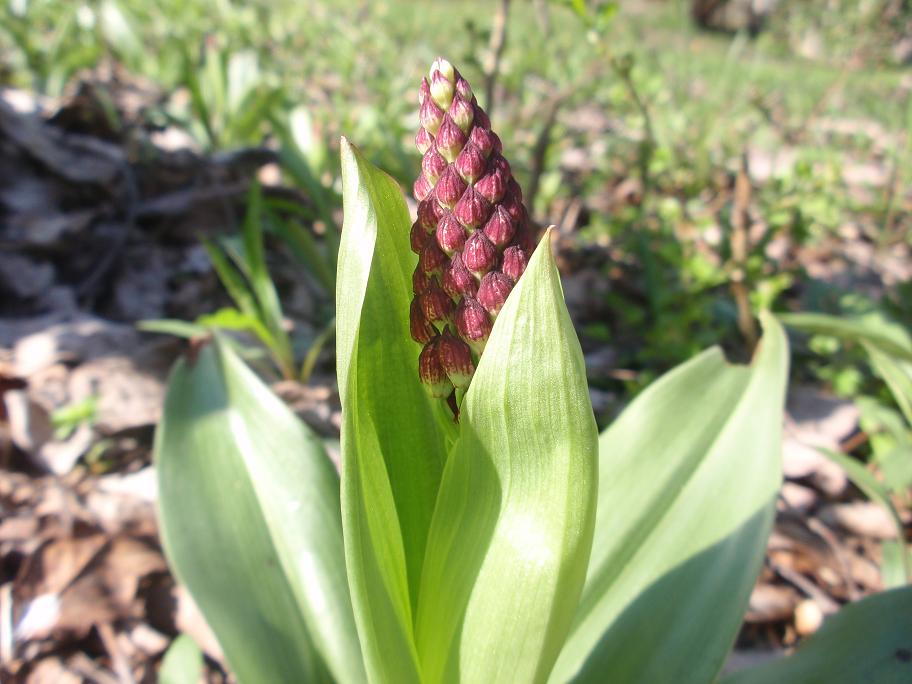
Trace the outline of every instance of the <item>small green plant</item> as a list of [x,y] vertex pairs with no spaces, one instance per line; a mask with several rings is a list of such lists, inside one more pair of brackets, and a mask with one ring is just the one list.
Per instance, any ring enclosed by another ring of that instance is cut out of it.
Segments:
[[907,506],[912,502],[912,384],[912,338],[908,331],[879,312],[873,311],[862,316],[842,317],[818,313],[785,314],[780,317],[787,325],[803,332],[835,339],[846,345],[857,345],[863,349],[872,369],[886,384],[898,411],[874,397],[860,397],[856,399],[870,447],[870,470],[857,460],[843,453],[823,450],[824,454],[844,468],[852,481],[872,500],[885,507],[896,526],[897,536],[895,542],[885,544],[883,570],[888,585],[912,583],[912,554],[905,540],[905,527],[893,498]]
[[[787,338],[775,318],[763,314],[764,333],[751,367],[728,365],[718,348],[705,351],[655,382],[600,436],[596,431],[580,347],[566,308],[547,233],[515,278],[494,319],[479,298],[488,273],[508,274],[506,252],[526,227],[518,191],[503,172],[503,203],[509,193],[516,212],[505,211],[514,236],[498,241],[486,233],[504,205],[486,198],[482,180],[503,167],[501,149],[471,91],[451,64],[438,59],[422,87],[422,127],[416,139],[426,158],[418,181],[420,257],[409,251],[410,216],[397,183],[342,140],[344,222],[336,277],[337,373],[343,412],[339,475],[318,440],[218,337],[178,364],[171,377],[164,416],[156,436],[162,536],[169,560],[202,609],[241,682],[717,682],[762,563],[781,479],[779,449],[788,360]],[[912,590],[899,589],[850,607],[792,658],[725,678],[723,682],[898,681],[907,673]],[[460,326],[456,313],[469,297],[480,303],[479,325]],[[458,256],[477,285],[443,285]],[[481,235],[492,243],[473,269],[468,249]],[[425,307],[422,297],[438,287],[451,302]],[[432,269],[425,253],[431,240],[443,255]],[[447,334],[458,364],[439,351]],[[432,227],[421,216],[430,210],[437,216]]]

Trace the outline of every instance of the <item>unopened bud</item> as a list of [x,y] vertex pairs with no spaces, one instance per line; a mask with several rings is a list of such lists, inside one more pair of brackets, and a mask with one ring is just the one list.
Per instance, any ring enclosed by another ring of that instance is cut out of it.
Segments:
[[413,252],[420,255],[428,238],[428,233],[426,233],[420,223],[416,221],[412,226],[410,233],[410,245]]
[[452,166],[448,166],[439,179],[435,188],[435,195],[438,202],[443,206],[449,209],[453,208],[466,191],[466,184]]
[[431,233],[435,230],[438,220],[434,208],[437,203],[433,198],[429,197],[426,200],[419,202],[417,210],[417,222],[426,233]]
[[486,274],[481,281],[478,291],[477,300],[492,316],[496,316],[500,311],[503,306],[513,287],[513,281],[507,276],[500,272],[493,271]]
[[475,119],[476,125],[472,130],[469,136],[469,140],[481,153],[486,159],[494,149],[496,136],[489,128],[481,126],[478,120],[481,110],[476,108]]
[[469,228],[476,228],[484,224],[490,215],[492,208],[491,204],[470,186],[463,194],[452,211],[461,224]]
[[454,304],[450,297],[436,284],[432,284],[430,288],[419,296],[420,307],[425,319],[432,324],[443,324],[452,317],[454,309]]
[[437,71],[432,74],[430,84],[430,90],[431,96],[435,102],[441,109],[446,110],[450,107],[453,99],[454,91],[454,83],[440,72]]
[[455,163],[455,167],[460,176],[468,183],[474,183],[481,177],[485,170],[486,164],[485,158],[474,144],[470,143],[466,144]]
[[496,167],[491,169],[475,182],[475,190],[493,204],[501,201],[507,189],[509,176]]
[[447,260],[447,256],[439,247],[435,239],[427,239],[419,257],[419,266],[426,275],[440,275]]
[[457,95],[453,100],[448,113],[453,122],[462,129],[464,133],[468,133],[469,129],[472,124],[474,115],[473,106]]
[[413,293],[420,294],[427,290],[431,286],[432,282],[431,277],[424,273],[420,267],[421,266],[417,266],[413,272],[412,279]]
[[448,214],[441,219],[436,230],[436,239],[439,246],[448,256],[452,256],[454,252],[463,248],[466,238],[465,229],[452,214]]
[[420,344],[424,344],[430,341],[437,333],[433,326],[428,321],[423,314],[418,298],[412,300],[410,307],[410,332],[412,339]]
[[413,191],[415,198],[419,201],[426,199],[430,193],[433,187],[426,177],[423,175],[419,175],[413,186]]
[[465,296],[457,309],[454,320],[458,334],[478,355],[482,352],[491,332],[492,324],[488,313],[474,297]]
[[470,348],[465,342],[450,333],[449,329],[445,329],[437,344],[437,354],[443,368],[453,385],[460,389],[467,389],[475,369]]
[[423,78],[419,88],[418,98],[419,100],[419,106],[423,104],[427,100],[430,95],[429,83],[427,78]]
[[447,166],[447,162],[440,154],[435,151],[430,151],[422,156],[422,167],[423,175],[432,183],[436,183],[440,176],[445,170]]
[[435,72],[439,72],[443,77],[450,81],[455,81],[455,70],[452,64],[447,60],[441,57],[437,57],[431,65],[429,72],[429,78],[433,79]]
[[426,154],[433,144],[433,136],[423,127],[418,130],[415,141],[416,146],[421,154]]
[[428,98],[421,106],[419,113],[419,119],[422,127],[426,129],[431,134],[436,136],[444,120],[444,111],[433,101],[435,100]]
[[471,87],[465,79],[459,76],[456,81],[456,92],[466,101],[472,103],[474,96]]
[[479,277],[491,270],[495,265],[497,257],[497,253],[495,247],[482,231],[476,231],[470,236],[466,242],[463,253],[463,261],[466,267],[470,272]]
[[515,226],[513,221],[506,210],[501,206],[497,206],[489,219],[483,229],[485,234],[498,249],[504,249],[510,242],[513,238],[515,233]]
[[464,264],[461,255],[457,253],[453,255],[449,264],[445,267],[442,278],[442,287],[447,294],[457,301],[464,296],[475,296],[478,288],[478,282]]
[[444,116],[439,128],[436,132],[436,149],[448,162],[452,163],[457,158],[467,141],[467,137],[464,131],[448,116]]
[[525,270],[528,264],[528,258],[526,252],[520,246],[512,246],[504,250],[501,271],[516,283]]
[[436,398],[446,398],[452,391],[453,387],[441,363],[437,353],[437,337],[425,345],[419,357],[419,376],[420,380],[430,394]]

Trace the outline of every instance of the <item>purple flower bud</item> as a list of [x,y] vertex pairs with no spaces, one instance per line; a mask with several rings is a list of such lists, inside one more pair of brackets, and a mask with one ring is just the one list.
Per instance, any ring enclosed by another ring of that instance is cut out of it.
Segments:
[[419,266],[426,275],[440,275],[447,260],[447,256],[439,247],[435,239],[427,239],[419,257]]
[[464,133],[468,133],[473,121],[474,114],[472,105],[467,102],[458,96],[453,99],[448,114],[453,121]]
[[524,217],[523,221],[518,224],[517,231],[514,237],[513,243],[521,248],[527,255],[531,255],[535,248],[535,242],[532,230],[525,214],[524,208],[523,213]]
[[482,231],[476,231],[466,241],[463,253],[463,261],[466,267],[470,272],[479,277],[491,270],[495,265],[497,257],[497,252],[494,246]]
[[503,199],[502,204],[513,220],[517,222],[517,225],[522,225],[525,223],[527,216],[520,199],[517,198],[515,194],[511,193],[509,188]]
[[410,308],[410,332],[412,339],[420,344],[425,344],[431,340],[437,334],[435,329],[426,319],[421,309],[419,297],[412,300]]
[[419,202],[417,210],[417,223],[424,229],[426,233],[431,233],[435,230],[438,220],[434,207],[438,204],[433,198],[429,197],[424,201]]
[[415,198],[419,201],[424,200],[434,188],[424,175],[419,175],[413,186],[413,191]]
[[465,79],[458,75],[455,88],[457,93],[467,102],[472,102],[474,97],[471,87]]
[[411,249],[415,254],[420,254],[422,251],[428,238],[428,233],[426,233],[420,223],[416,221],[412,226],[410,233],[410,243]]
[[447,162],[452,163],[457,158],[467,141],[467,137],[464,131],[447,115],[443,117],[443,120],[436,132],[436,150],[445,158]]
[[422,78],[418,94],[419,106],[423,104],[430,95],[429,83],[427,78]]
[[491,203],[496,203],[500,202],[504,195],[508,184],[508,176],[504,174],[502,170],[496,168],[492,168],[475,182],[475,190],[484,197]]
[[476,109],[475,127],[472,130],[469,136],[469,140],[480,152],[486,158],[490,155],[495,145],[496,135],[486,127],[482,127],[478,119],[481,109]]
[[441,127],[445,117],[442,109],[435,103],[433,99],[427,99],[421,106],[419,113],[419,119],[422,126],[430,133],[436,135]]
[[513,287],[513,281],[507,276],[500,272],[493,271],[486,274],[482,279],[478,289],[477,300],[492,316],[496,316],[500,311],[503,306]]
[[492,208],[491,204],[470,186],[464,193],[454,208],[453,212],[458,220],[464,225],[469,228],[476,228],[484,224],[490,215]]
[[439,246],[448,256],[452,256],[455,251],[462,249],[466,239],[465,229],[451,213],[442,218],[438,224],[436,231],[436,239]]
[[524,249],[518,246],[511,246],[504,250],[501,271],[516,283],[525,270],[528,264],[528,258]]
[[498,249],[504,249],[510,242],[513,238],[515,233],[515,225],[508,213],[502,206],[497,206],[484,227],[484,233]]
[[438,343],[438,357],[450,381],[459,389],[467,389],[475,369],[470,348],[464,341],[451,334],[447,327],[442,334]]
[[475,117],[477,126],[489,130],[491,129],[491,123],[489,118],[487,114],[481,107],[476,104],[475,107]]
[[460,176],[468,183],[473,183],[481,177],[486,167],[485,158],[474,144],[470,143],[466,144],[455,163],[455,167]]
[[434,324],[444,323],[452,317],[454,309],[454,304],[451,298],[436,284],[432,284],[430,288],[418,297],[420,304],[420,309],[427,321]]
[[455,316],[455,325],[459,335],[476,353],[481,354],[491,332],[492,324],[488,313],[477,300],[467,295],[457,308]]
[[419,379],[431,395],[436,398],[446,398],[453,390],[452,384],[447,376],[438,356],[437,342],[439,338],[435,338],[425,345],[419,357]]
[[433,135],[424,128],[422,126],[418,132],[415,139],[416,145],[421,154],[425,154],[432,147],[434,140]]
[[454,300],[458,301],[464,296],[475,296],[478,288],[478,282],[466,267],[460,254],[455,253],[445,268],[442,277],[442,287],[447,294],[451,296]]
[[458,174],[453,166],[448,166],[439,179],[435,188],[435,192],[436,198],[439,204],[449,209],[453,208],[466,191],[466,184]]
[[[507,191],[518,203],[522,204],[523,195],[522,190],[518,183],[512,178],[512,174],[508,171],[508,175],[510,179],[508,186]],[[504,158],[503,162],[509,170],[509,165]]]
[[431,183],[435,183],[447,167],[447,162],[435,149],[423,154],[422,163],[422,168],[423,174]]
[[413,294],[420,294],[426,291],[432,284],[432,278],[423,272],[419,265],[414,269],[412,278]]
[[446,110],[450,107],[454,93],[454,83],[442,73],[440,71],[436,71],[431,74],[430,91],[431,96],[435,102],[441,109]]

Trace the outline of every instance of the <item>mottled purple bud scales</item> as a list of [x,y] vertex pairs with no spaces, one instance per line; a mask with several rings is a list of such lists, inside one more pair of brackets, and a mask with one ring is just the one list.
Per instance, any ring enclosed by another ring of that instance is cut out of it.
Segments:
[[449,398],[455,388],[467,390],[496,318],[526,266],[533,246],[533,230],[522,202],[522,193],[504,156],[500,139],[491,131],[489,118],[479,106],[469,84],[448,61],[438,57],[419,89],[419,129],[415,143],[422,155],[422,172],[413,186],[419,214],[410,234],[411,249],[420,257],[412,282],[415,295],[410,312],[410,335],[423,346],[419,359],[419,378],[434,397]]

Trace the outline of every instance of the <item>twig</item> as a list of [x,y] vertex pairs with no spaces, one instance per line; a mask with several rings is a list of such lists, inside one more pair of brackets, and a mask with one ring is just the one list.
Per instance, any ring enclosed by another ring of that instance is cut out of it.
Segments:
[[749,212],[752,190],[749,174],[747,149],[742,152],[740,166],[735,183],[731,222],[732,226],[731,249],[733,268],[731,274],[731,289],[737,308],[738,326],[751,352],[757,343],[758,335],[754,319],[751,310],[746,282],[746,271],[749,249],[748,225],[750,220]]
[[502,56],[506,42],[507,21],[509,10],[510,0],[501,0],[498,10],[494,17],[491,31],[488,54],[485,65],[485,102],[488,115],[492,115],[494,107],[494,91]]

